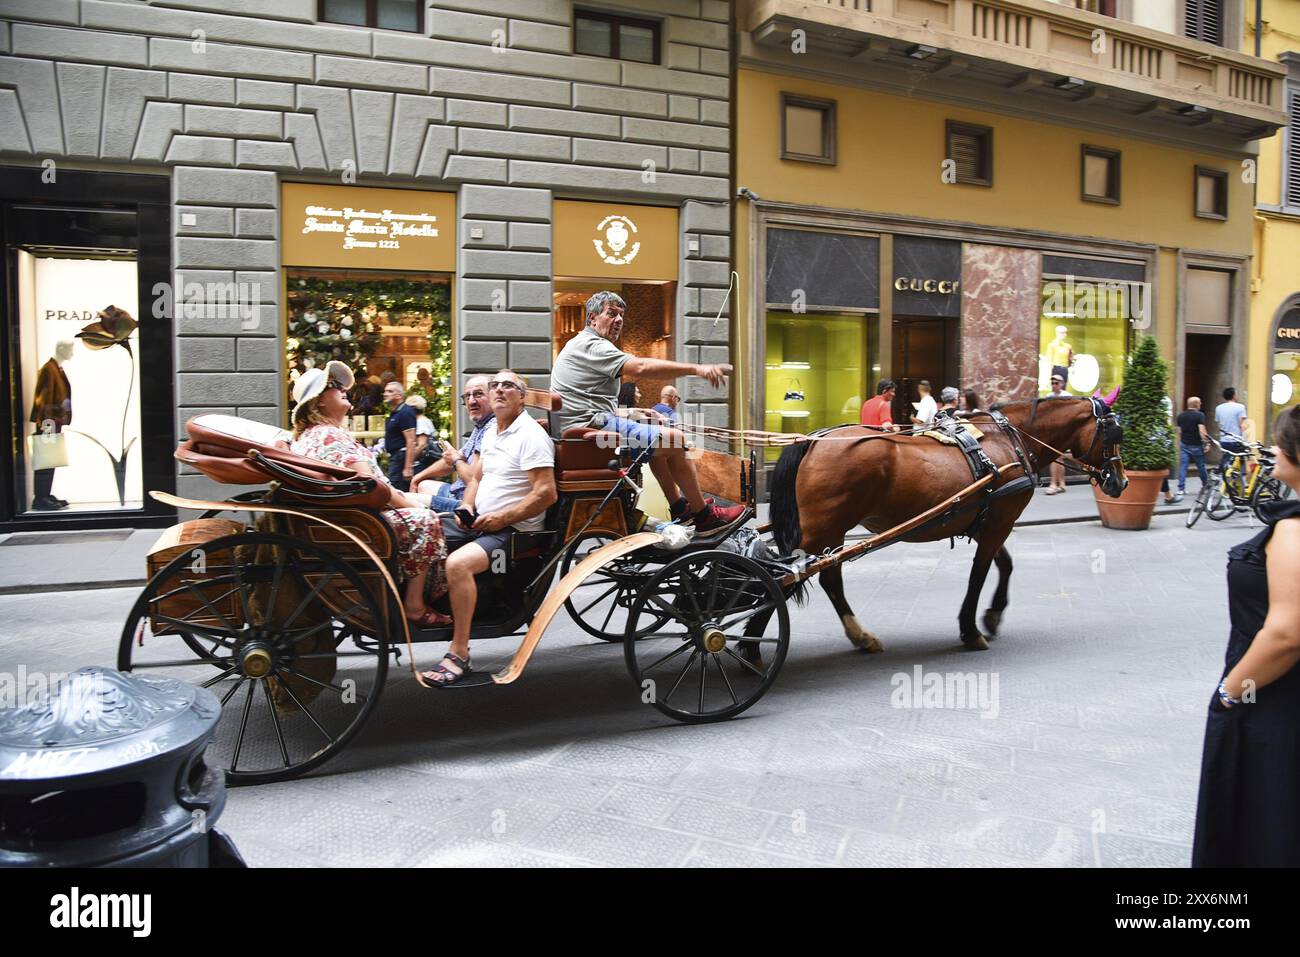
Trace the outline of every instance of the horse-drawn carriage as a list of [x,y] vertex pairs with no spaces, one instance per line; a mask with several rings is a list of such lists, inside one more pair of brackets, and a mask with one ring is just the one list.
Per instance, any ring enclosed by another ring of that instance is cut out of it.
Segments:
[[[683,722],[715,721],[737,716],[763,697],[782,667],[791,635],[787,601],[819,575],[851,642],[867,651],[881,651],[879,640],[861,628],[843,596],[841,565],[895,542],[969,536],[979,542],[959,619],[962,641],[972,650],[989,647],[974,617],[989,565],[997,563],[1000,581],[983,625],[992,637],[1006,606],[1011,564],[1003,542],[1033,492],[1033,476],[1056,456],[1069,456],[1109,495],[1120,495],[1126,482],[1118,449],[1123,435],[1109,406],[1094,400],[1019,403],[975,417],[984,429],[975,443],[951,423],[947,442],[844,425],[808,437],[731,432],[742,447],[755,441],[788,444],[772,479],[772,539],[781,554],[736,545],[737,532],[754,513],[756,459],[700,450],[696,464],[703,486],[717,499],[748,506],[738,521],[712,534],[682,544],[678,535],[644,528],[635,482],[646,453],[611,455],[620,437],[578,427],[556,437],[557,502],[547,513],[543,532],[513,535],[511,553],[481,576],[471,639],[521,637],[509,662],[496,673],[474,672],[447,690],[507,686],[521,677],[548,626],[562,607],[589,635],[622,645],[637,700]],[[154,492],[158,500],[203,514],[168,530],[150,555],[151,578],[132,609],[120,638],[118,668],[160,670],[214,689],[225,713],[206,757],[235,783],[271,782],[304,773],[338,753],[366,722],[384,689],[389,662],[405,643],[418,682],[413,642],[449,640],[450,628],[413,630],[401,609],[393,534],[379,513],[390,493],[376,478],[289,453],[273,444],[274,429],[226,416],[198,416],[176,459],[222,483],[260,487],[222,501],[197,501]],[[558,395],[530,390],[529,411],[550,417],[560,409]],[[875,534],[846,546],[845,532],[861,523]],[[920,466],[926,482],[912,481],[909,463]]]
[[[202,516],[169,528],[149,555],[151,577],[124,624],[117,663],[123,671],[152,670],[189,679],[217,692],[225,713],[207,761],[226,769],[230,783],[259,783],[288,778],[319,766],[343,748],[369,718],[385,685],[389,664],[406,644],[417,682],[413,642],[449,640],[451,628],[416,630],[402,612],[392,531],[380,514],[389,492],[376,478],[293,454],[274,444],[276,429],[228,416],[204,415],[191,420],[176,459],[223,484],[262,487],[221,501],[197,501],[155,492],[153,497]],[[492,569],[480,576],[471,640],[514,636],[523,638],[507,664],[497,672],[472,672],[455,689],[509,685],[521,677],[546,629],[562,606],[590,635],[622,644],[636,691],[628,696],[683,722],[713,721],[735,716],[755,703],[772,684],[784,660],[790,631],[780,566],[718,547],[754,513],[754,460],[699,449],[697,466],[708,491],[717,499],[749,506],[741,519],[715,534],[670,546],[662,532],[642,530],[646,517],[635,508],[640,457],[614,450],[618,436],[572,427],[556,439],[557,503],[548,510],[543,532],[514,534],[509,555],[494,556]],[[550,417],[560,409],[555,393],[530,390],[528,413]]]

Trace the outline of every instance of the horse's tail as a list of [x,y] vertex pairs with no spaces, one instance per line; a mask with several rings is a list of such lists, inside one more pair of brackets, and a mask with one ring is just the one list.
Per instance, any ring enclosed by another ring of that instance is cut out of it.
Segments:
[[[771,522],[775,542],[782,555],[791,555],[800,547],[802,540],[799,509],[796,492],[796,483],[799,466],[812,446],[812,442],[800,442],[786,447],[782,452],[774,469],[770,489],[769,518]],[[806,597],[806,580],[796,586],[790,596],[800,605]]]

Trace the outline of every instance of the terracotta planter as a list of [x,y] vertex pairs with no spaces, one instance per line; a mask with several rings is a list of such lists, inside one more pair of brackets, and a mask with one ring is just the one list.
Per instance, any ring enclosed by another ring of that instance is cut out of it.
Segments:
[[1107,528],[1127,530],[1142,530],[1148,528],[1159,496],[1161,483],[1169,474],[1169,470],[1147,471],[1126,469],[1125,474],[1129,481],[1129,485],[1119,498],[1111,498],[1102,493],[1096,484],[1091,484],[1102,523]]

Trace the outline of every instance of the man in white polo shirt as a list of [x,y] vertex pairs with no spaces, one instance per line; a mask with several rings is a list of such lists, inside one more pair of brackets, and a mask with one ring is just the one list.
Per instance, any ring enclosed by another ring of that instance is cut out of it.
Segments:
[[480,453],[463,495],[461,511],[470,513],[472,524],[465,526],[460,515],[444,519],[443,529],[448,553],[446,566],[453,620],[453,638],[447,654],[433,671],[424,673],[425,679],[442,687],[453,684],[469,671],[469,636],[478,593],[474,576],[489,569],[497,552],[507,556],[513,531],[532,532],[543,529],[545,511],[558,499],[554,479],[554,444],[544,428],[525,411],[526,382],[510,369],[502,369],[488,384],[489,401],[496,421],[483,435]]

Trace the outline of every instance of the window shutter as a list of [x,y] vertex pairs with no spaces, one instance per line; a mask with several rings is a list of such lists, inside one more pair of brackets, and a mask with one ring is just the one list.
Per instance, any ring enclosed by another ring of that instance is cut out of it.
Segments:
[[1184,32],[1187,37],[1201,40],[1218,45],[1223,45],[1222,29],[1224,17],[1222,0],[1185,0]]
[[1288,207],[1300,208],[1300,83],[1287,83],[1288,99],[1288,125],[1285,136],[1285,155],[1283,159],[1284,175],[1284,189],[1283,204]]
[[984,178],[981,158],[981,137],[974,134],[955,132],[951,140],[951,159],[955,162],[958,181]]

